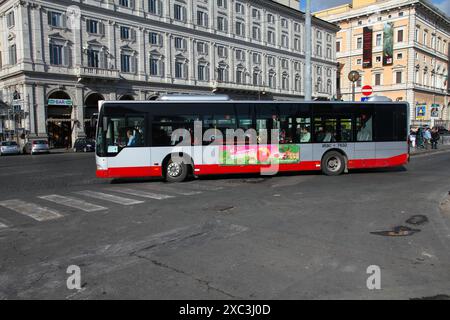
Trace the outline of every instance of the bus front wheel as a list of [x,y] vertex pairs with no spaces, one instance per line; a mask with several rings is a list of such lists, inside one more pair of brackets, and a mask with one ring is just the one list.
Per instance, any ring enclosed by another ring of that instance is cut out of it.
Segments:
[[322,170],[325,175],[332,176],[336,176],[341,175],[344,171],[346,166],[345,163],[345,157],[340,153],[336,151],[331,151],[326,154],[323,158],[322,163]]
[[169,159],[166,164],[165,169],[165,175],[166,181],[170,183],[183,182],[186,178],[188,174],[188,167],[184,161],[178,160]]

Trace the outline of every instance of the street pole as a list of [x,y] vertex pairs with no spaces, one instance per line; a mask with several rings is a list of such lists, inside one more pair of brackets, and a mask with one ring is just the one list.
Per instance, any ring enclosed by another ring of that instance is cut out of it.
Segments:
[[356,98],[356,92],[355,94],[356,87],[355,82],[352,82],[352,101],[355,102]]
[[305,81],[305,101],[312,101],[312,63],[311,65],[312,57],[312,28],[311,5],[311,0],[306,0],[305,23],[305,71],[304,77]]

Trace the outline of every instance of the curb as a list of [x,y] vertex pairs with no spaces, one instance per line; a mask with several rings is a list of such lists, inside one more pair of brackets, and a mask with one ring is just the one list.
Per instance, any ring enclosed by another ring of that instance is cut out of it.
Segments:
[[444,149],[446,150],[441,150],[432,152],[428,152],[414,153],[410,153],[410,157],[425,156],[434,155],[439,154],[446,153],[450,152],[450,149]]

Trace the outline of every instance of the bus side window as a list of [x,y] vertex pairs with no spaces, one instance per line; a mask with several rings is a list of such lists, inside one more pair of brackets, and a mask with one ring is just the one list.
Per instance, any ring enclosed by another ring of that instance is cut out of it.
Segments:
[[363,114],[356,117],[357,141],[360,142],[369,142],[373,141],[373,117],[369,115],[365,114]]

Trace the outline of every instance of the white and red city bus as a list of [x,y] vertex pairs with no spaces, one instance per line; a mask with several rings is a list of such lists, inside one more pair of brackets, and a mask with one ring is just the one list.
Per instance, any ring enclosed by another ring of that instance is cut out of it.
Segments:
[[190,174],[198,176],[205,175],[248,173],[271,174],[288,171],[322,170],[325,175],[338,175],[351,169],[393,167],[405,165],[409,160],[408,132],[409,124],[409,105],[405,103],[379,102],[372,103],[320,102],[240,101],[231,101],[226,96],[174,97],[159,101],[138,102],[130,101],[100,101],[96,150],[97,176],[102,178],[163,177],[170,182],[181,182]]

